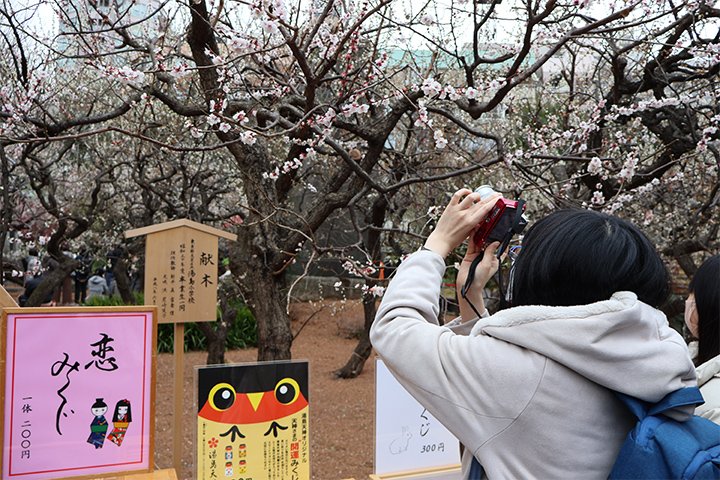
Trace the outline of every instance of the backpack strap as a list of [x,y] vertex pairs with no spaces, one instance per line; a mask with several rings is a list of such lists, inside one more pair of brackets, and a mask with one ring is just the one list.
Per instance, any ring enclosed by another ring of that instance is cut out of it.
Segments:
[[652,404],[624,394],[619,392],[615,392],[617,396],[631,411],[640,421],[647,416],[651,416],[660,414],[678,407],[703,404],[704,399],[698,387],[685,387],[672,392],[667,395],[657,403]]
[[468,478],[468,480],[482,480],[484,475],[484,470],[478,460],[473,456]]

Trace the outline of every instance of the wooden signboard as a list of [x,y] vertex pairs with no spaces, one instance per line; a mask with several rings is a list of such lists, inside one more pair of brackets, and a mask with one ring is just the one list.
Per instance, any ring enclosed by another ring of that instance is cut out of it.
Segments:
[[215,321],[217,314],[218,250],[218,237],[235,241],[238,236],[186,219],[180,219],[124,232],[127,238],[146,235],[144,304],[158,306],[158,323],[174,323],[174,400],[173,461],[177,472],[182,468],[183,448],[183,419],[184,323],[189,322]]
[[391,474],[383,475],[371,474],[369,478],[372,480],[462,480],[462,475],[461,468],[456,466],[448,468],[444,467],[429,469],[425,469],[401,472],[396,472]]
[[18,306],[15,300],[7,291],[4,287],[0,285],[0,309],[10,307],[16,307]]
[[154,385],[156,332],[155,307],[107,307],[9,308],[2,311],[2,342],[4,354],[0,371],[0,403],[2,410],[0,425],[2,452],[0,467],[2,479],[36,480],[70,478],[102,478],[135,472],[152,472],[154,464]]
[[158,323],[179,323],[209,321],[216,321],[218,268],[218,237],[236,240],[236,235],[185,219],[181,219],[164,223],[127,231],[125,234],[127,238],[146,235],[144,291],[145,305],[158,305]]

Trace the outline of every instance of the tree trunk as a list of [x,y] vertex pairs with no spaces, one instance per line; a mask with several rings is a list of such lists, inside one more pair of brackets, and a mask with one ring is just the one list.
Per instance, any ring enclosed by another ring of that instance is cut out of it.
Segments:
[[369,336],[369,332],[377,310],[376,305],[376,300],[374,294],[368,293],[363,296],[364,322],[364,328],[358,343],[355,348],[351,356],[345,365],[333,373],[336,377],[345,379],[358,377],[363,369],[365,363],[369,357],[372,351],[372,347]]
[[65,278],[69,276],[72,271],[76,268],[78,262],[63,255],[59,262],[54,262],[53,267],[43,274],[42,280],[29,297],[25,306],[28,307],[34,307],[41,306],[45,298],[54,290],[62,284]]
[[211,365],[222,364],[226,363],[225,359],[225,355],[228,333],[236,321],[237,309],[233,307],[230,301],[237,292],[230,286],[228,281],[220,283],[218,290],[218,297],[221,313],[221,319],[217,322],[201,322],[197,325],[205,335],[207,343],[207,350],[208,354],[206,364]]
[[252,251],[257,251],[252,242],[258,238],[241,231],[237,242],[232,243],[229,248],[231,270],[241,291],[247,305],[256,319],[258,331],[258,361],[291,359],[292,332],[290,318],[285,308],[287,291],[284,272],[274,275],[266,262],[267,256],[257,254],[253,255],[247,252]]
[[131,288],[131,283],[127,269],[127,264],[125,258],[118,258],[114,263],[112,270],[117,289],[122,299],[125,304],[133,304],[135,301]]
[[250,302],[250,307],[257,321],[258,331],[258,361],[279,360],[286,360],[291,359],[292,334],[290,318],[285,308],[286,302],[286,291],[284,277],[274,277],[266,272],[259,272],[248,284],[254,287],[252,292],[247,292],[246,297]]

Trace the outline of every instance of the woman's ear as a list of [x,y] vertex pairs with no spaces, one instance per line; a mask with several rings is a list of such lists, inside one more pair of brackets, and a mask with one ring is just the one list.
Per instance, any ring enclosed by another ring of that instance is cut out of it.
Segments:
[[699,338],[698,313],[696,307],[694,294],[690,293],[687,298],[685,302],[685,308],[684,317],[686,325],[693,337]]

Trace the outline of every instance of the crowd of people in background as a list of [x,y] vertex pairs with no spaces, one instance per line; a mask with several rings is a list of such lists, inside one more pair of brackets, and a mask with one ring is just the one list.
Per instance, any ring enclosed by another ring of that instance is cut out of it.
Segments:
[[[83,246],[76,254],[65,250],[64,254],[76,260],[76,267],[64,281],[65,285],[51,291],[43,300],[42,305],[47,306],[60,303],[67,304],[71,303],[82,305],[94,298],[114,296],[117,292],[117,287],[113,271],[116,264],[123,254],[121,246],[117,246],[109,251],[105,256],[98,256]],[[56,267],[56,262],[47,254],[42,254],[37,248],[30,248],[26,256],[22,259],[24,292],[18,297],[19,306],[24,306],[34,291],[42,281],[45,275]],[[72,299],[62,298],[62,290],[68,285]]]

